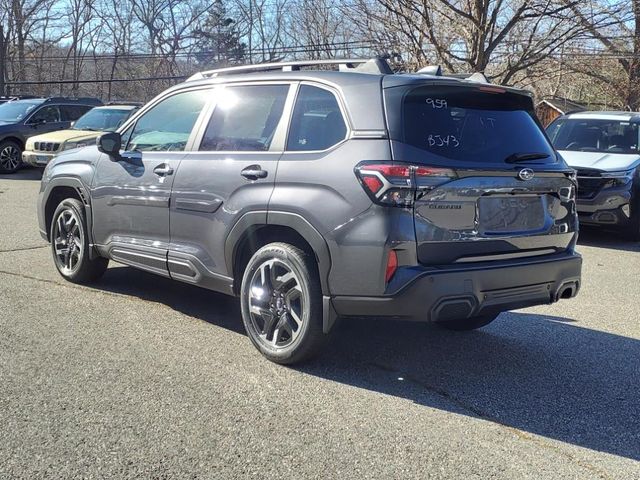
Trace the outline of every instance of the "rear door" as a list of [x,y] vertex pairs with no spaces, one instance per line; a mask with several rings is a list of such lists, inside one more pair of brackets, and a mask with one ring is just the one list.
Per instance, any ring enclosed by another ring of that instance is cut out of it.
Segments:
[[215,88],[213,101],[195,141],[193,149],[182,161],[173,186],[170,219],[171,240],[168,259],[169,270],[172,277],[217,290],[227,291],[232,273],[227,271],[225,259],[225,241],[231,228],[247,211],[262,212],[266,224],[267,206],[273,189],[278,161],[283,152],[286,133],[286,119],[293,103],[293,90],[290,83],[283,82],[267,83],[236,84]]
[[534,115],[531,98],[523,94],[491,86],[463,84],[435,84],[427,86],[389,89],[387,93],[388,105],[395,105],[399,114],[390,116],[390,129],[394,159],[427,167],[439,167],[438,175],[432,176],[427,169],[417,169],[413,180],[418,188],[414,216],[419,261],[427,265],[478,262],[558,253],[573,247],[577,225],[574,202],[575,188],[568,167],[558,158]]

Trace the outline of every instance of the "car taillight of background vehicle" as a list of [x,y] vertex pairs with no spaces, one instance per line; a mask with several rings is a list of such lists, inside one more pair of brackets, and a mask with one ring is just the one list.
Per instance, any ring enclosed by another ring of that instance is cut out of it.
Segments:
[[405,207],[412,207],[417,191],[427,191],[457,178],[455,171],[450,169],[426,166],[392,163],[361,163],[356,167],[355,172],[365,190],[375,203],[388,206]]

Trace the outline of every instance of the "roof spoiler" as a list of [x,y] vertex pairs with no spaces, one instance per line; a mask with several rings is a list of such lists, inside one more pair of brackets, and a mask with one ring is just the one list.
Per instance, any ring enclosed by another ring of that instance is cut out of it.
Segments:
[[441,65],[430,65],[432,66],[427,66],[420,69],[416,73],[420,74],[453,78],[475,82],[482,83],[490,83],[484,74],[480,72],[470,73],[452,73],[444,74]]

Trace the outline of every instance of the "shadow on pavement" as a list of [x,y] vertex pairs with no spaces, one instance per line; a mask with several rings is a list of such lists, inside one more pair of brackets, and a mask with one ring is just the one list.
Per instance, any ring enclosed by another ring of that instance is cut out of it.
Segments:
[[[298,368],[303,372],[335,382],[407,399],[421,405],[485,419],[531,433],[594,450],[640,460],[640,340],[579,327],[570,319],[515,312],[501,315],[493,324],[479,331],[462,333],[444,331],[428,324],[369,319],[344,319],[337,324],[326,352],[318,360]],[[178,311],[240,334],[244,333],[237,299],[158,277],[126,267],[111,268],[96,287],[165,304]]]
[[43,169],[34,167],[24,167],[12,174],[0,174],[0,180],[31,180],[40,181],[42,177]]
[[578,251],[580,246],[585,246],[596,247],[634,252],[640,252],[640,242],[634,242],[625,238],[625,233],[620,231],[603,229],[592,227],[581,226],[578,241]]

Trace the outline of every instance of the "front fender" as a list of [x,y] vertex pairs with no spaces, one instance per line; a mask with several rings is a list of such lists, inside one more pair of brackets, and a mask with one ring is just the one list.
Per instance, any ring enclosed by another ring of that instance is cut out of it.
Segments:
[[56,177],[45,184],[43,183],[40,190],[37,211],[40,234],[45,240],[50,241],[47,220],[47,213],[50,213],[50,208],[57,206],[50,203],[56,199],[62,200],[56,192],[60,192],[62,188],[68,189],[69,188],[73,189],[81,200],[85,207],[88,232],[91,243],[93,243],[91,226],[92,224],[91,207],[87,185],[86,187],[79,177]]

